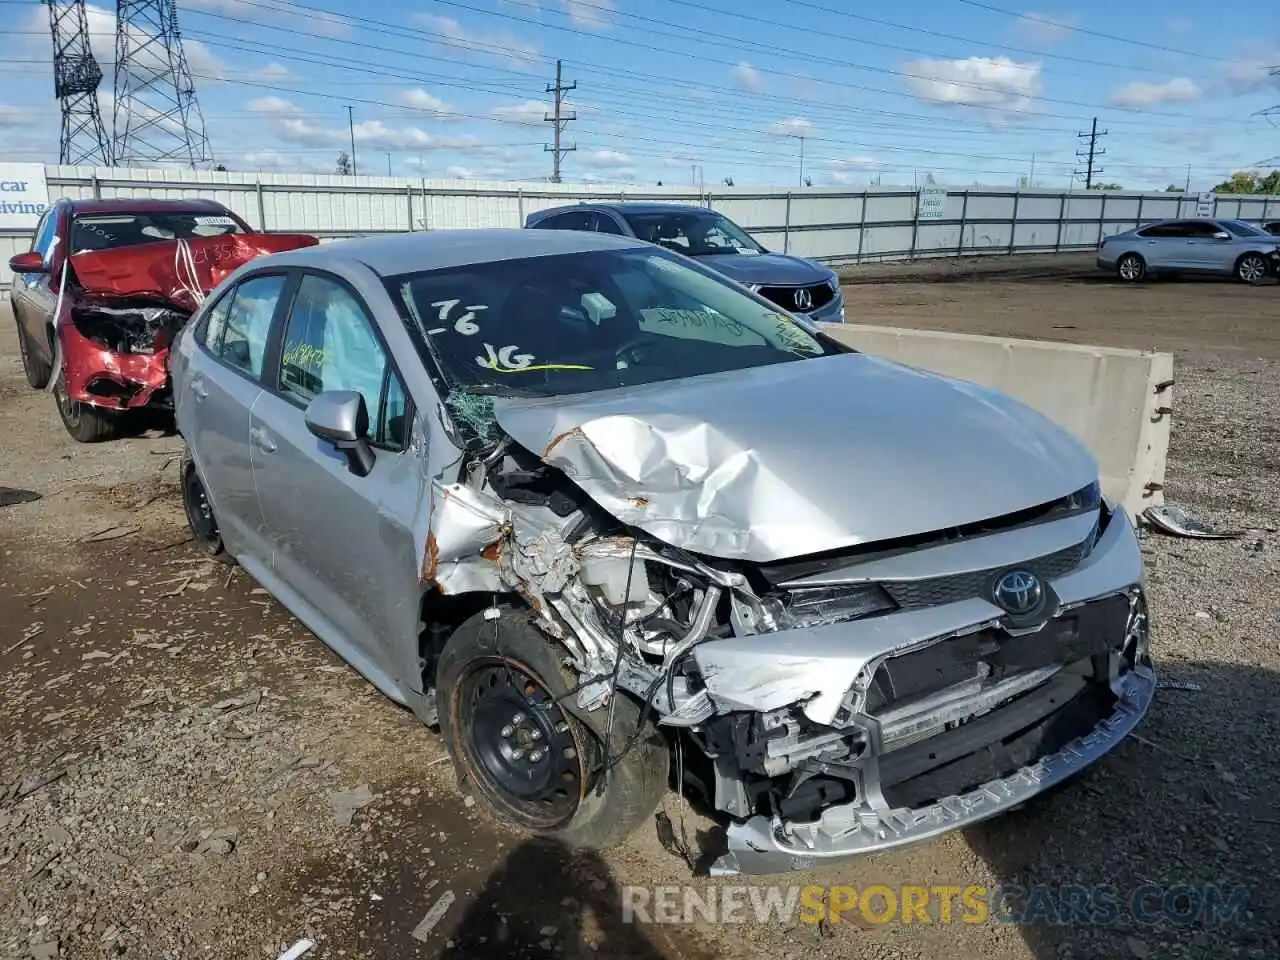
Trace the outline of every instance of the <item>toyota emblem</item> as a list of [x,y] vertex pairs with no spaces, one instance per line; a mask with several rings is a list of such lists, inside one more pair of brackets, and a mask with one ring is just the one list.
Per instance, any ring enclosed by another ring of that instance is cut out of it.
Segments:
[[1010,613],[1016,615],[1024,615],[1035,611],[1043,601],[1044,590],[1040,580],[1035,574],[1025,570],[1013,570],[1004,574],[996,581],[993,592],[993,598],[998,605]]
[[809,290],[805,288],[798,288],[794,294],[794,299],[795,307],[801,311],[807,311],[811,309],[813,305],[813,299]]

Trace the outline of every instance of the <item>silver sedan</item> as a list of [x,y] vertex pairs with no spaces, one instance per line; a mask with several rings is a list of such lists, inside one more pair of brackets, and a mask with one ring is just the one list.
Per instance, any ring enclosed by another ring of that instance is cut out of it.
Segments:
[[995,392],[856,352],[697,261],[632,238],[576,231],[472,230],[350,241],[254,260],[224,282],[181,333],[171,355],[177,423],[190,451],[181,468],[189,523],[210,557],[235,560],[379,689],[440,729],[462,783],[483,809],[514,826],[589,847],[615,842],[651,818],[667,786],[669,764],[686,760],[687,783],[729,823],[718,873],[785,871],[933,837],[1010,809],[1099,759],[1141,721],[1153,694],[1140,552],[1128,516],[1101,497],[1096,462],[1074,437],[1033,411]]
[[1187,219],[1158,221],[1104,238],[1097,249],[1097,264],[1099,268],[1116,273],[1124,282],[1139,282],[1150,276],[1163,273],[1197,273],[1233,276],[1244,282],[1256,284],[1275,274],[1280,266],[1280,239],[1247,222],[1227,219]]

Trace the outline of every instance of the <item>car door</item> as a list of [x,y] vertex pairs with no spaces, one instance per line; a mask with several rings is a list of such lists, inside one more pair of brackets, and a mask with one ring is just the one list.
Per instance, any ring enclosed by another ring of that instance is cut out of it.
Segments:
[[252,410],[263,394],[262,383],[272,325],[286,304],[291,275],[282,271],[250,275],[222,294],[206,314],[195,334],[196,348],[192,353],[176,404],[179,425],[192,450],[197,467],[229,552],[255,575],[272,568],[272,544],[262,533],[263,521],[251,468],[250,421]]
[[1186,244],[1189,234],[1183,222],[1172,221],[1153,225],[1142,230],[1139,235],[1141,240],[1137,248],[1151,270],[1168,269],[1179,269],[1186,265]]
[[[425,509],[425,485],[421,457],[408,451],[410,406],[400,375],[369,307],[355,289],[332,274],[303,272],[274,352],[271,386],[254,407],[250,429],[253,472],[262,512],[264,534],[275,546],[274,586],[289,607],[331,646],[388,695],[402,701],[417,664],[404,659],[406,625],[416,628],[420,595],[416,578],[420,568],[415,523]],[[368,440],[375,455],[372,470],[364,477],[353,473],[344,454],[311,433],[305,423],[305,408],[320,392],[356,391],[364,398],[369,424]]]
[[30,348],[38,351],[38,356],[47,362],[52,359],[52,349],[46,330],[56,305],[57,296],[54,287],[56,280],[48,271],[51,267],[62,207],[54,204],[44,215],[33,238],[31,251],[40,253],[47,269],[41,273],[15,275],[11,290],[11,302],[16,321],[22,326]]
[[1189,269],[1208,272],[1231,272],[1241,245],[1224,226],[1213,222],[1195,221],[1187,224],[1187,237],[1184,241],[1184,266]]

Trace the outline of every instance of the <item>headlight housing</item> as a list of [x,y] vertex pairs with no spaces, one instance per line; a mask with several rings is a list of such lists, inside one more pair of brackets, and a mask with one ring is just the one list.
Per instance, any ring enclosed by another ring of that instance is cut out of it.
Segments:
[[827,284],[833,292],[838,294],[840,291],[840,282],[838,277],[834,274],[827,279]]
[[782,589],[780,593],[767,598],[764,603],[780,629],[804,628],[857,619],[896,609],[897,605],[878,584],[846,584],[829,586],[800,586]]
[[1072,512],[1086,512],[1099,509],[1102,501],[1102,494],[1099,480],[1095,480],[1090,484],[1081,488],[1064,498],[1063,503],[1064,508]]

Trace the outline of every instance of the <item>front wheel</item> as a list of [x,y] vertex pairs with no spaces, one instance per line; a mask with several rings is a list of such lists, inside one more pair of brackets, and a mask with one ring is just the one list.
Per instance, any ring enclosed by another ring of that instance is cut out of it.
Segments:
[[1130,283],[1141,282],[1145,277],[1148,270],[1142,257],[1134,253],[1126,253],[1117,261],[1117,274],[1122,281]]
[[51,363],[40,359],[35,355],[27,333],[21,321],[16,319],[16,309],[15,316],[20,355],[25,377],[29,385],[34,389],[41,390],[47,386],[52,373]]
[[1253,285],[1260,284],[1267,276],[1269,272],[1267,261],[1261,254],[1249,253],[1242,256],[1237,262],[1235,271],[1237,278],[1243,282]]
[[94,443],[114,440],[123,435],[125,419],[128,414],[106,410],[72,399],[67,391],[64,371],[59,371],[53,389],[53,394],[61,420],[71,437],[81,443]]
[[520,610],[507,606],[495,620],[478,613],[458,627],[442,654],[436,678],[441,731],[462,786],[497,819],[528,833],[552,836],[574,846],[596,849],[620,842],[654,813],[666,789],[669,757],[665,742],[648,720],[642,722],[640,706],[620,691],[615,696],[607,759],[603,739],[608,707],[597,710],[587,722],[577,717],[559,699],[571,689],[571,680],[551,643]]

